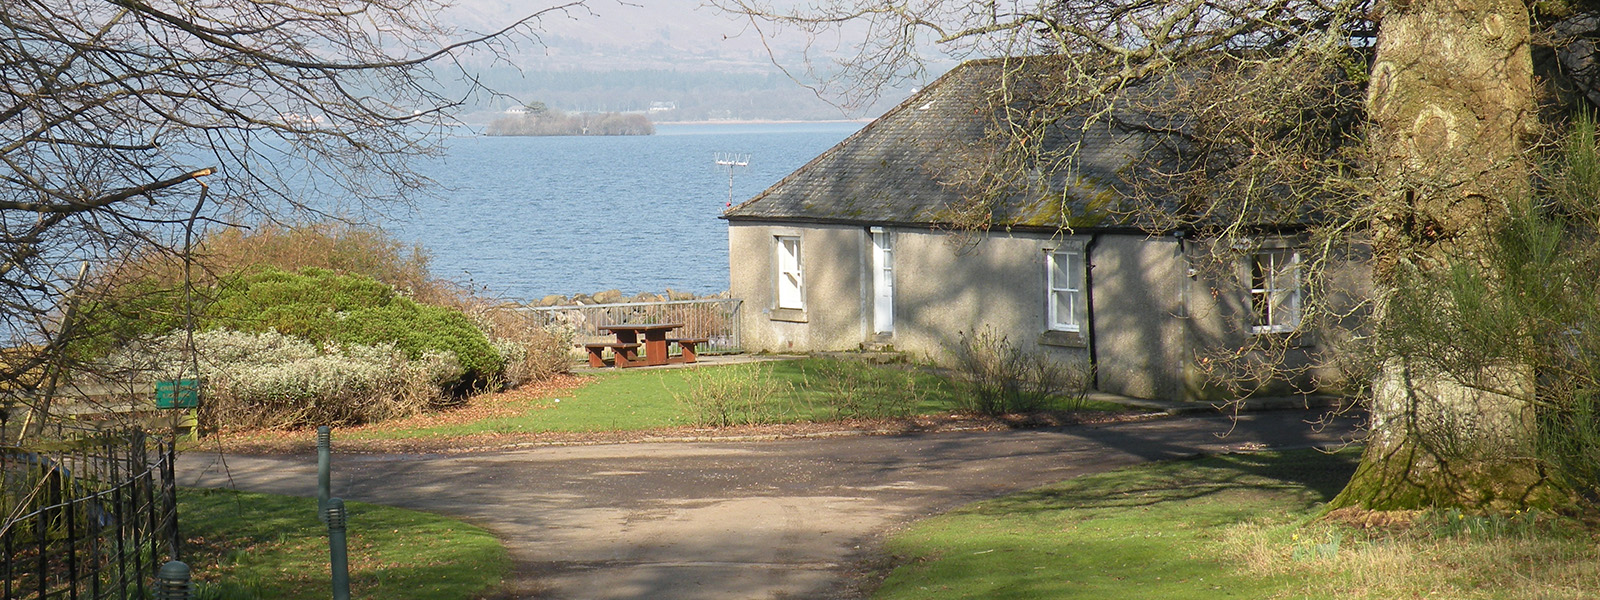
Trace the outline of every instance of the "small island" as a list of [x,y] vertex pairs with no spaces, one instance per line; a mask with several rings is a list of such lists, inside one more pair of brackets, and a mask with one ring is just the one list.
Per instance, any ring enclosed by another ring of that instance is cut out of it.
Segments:
[[603,136],[626,135],[653,135],[655,131],[653,124],[644,114],[632,113],[568,113],[547,107],[543,102],[533,102],[518,110],[496,119],[488,125],[485,134],[492,136],[573,136],[592,135]]

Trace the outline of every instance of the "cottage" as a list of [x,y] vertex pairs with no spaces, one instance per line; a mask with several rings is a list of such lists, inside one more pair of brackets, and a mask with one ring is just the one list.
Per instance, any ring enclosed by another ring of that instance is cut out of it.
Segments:
[[1267,393],[1305,392],[1318,382],[1315,357],[1324,343],[1302,319],[1307,301],[1301,252],[1293,227],[1260,237],[1219,269],[1211,244],[1188,230],[1152,230],[1113,208],[1123,193],[1113,187],[1125,168],[1148,157],[1146,136],[1103,125],[1059,142],[1081,143],[1073,170],[1038,186],[1070,192],[1013,194],[994,205],[991,226],[977,234],[949,226],[971,189],[960,184],[990,123],[982,101],[999,77],[1002,63],[990,60],[965,63],[754,198],[728,210],[732,295],[746,299],[739,324],[745,347],[759,351],[820,351],[882,346],[947,361],[963,336],[989,328],[1029,351],[1090,367],[1096,389],[1134,397],[1181,400],[1217,399],[1224,392],[1207,377],[1209,356],[1246,353],[1269,335],[1286,354],[1263,362],[1271,373],[1257,377]]

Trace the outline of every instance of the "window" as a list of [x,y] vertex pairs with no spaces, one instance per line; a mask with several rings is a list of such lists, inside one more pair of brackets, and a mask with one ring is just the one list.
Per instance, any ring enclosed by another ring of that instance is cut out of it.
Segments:
[[786,309],[803,309],[802,285],[800,237],[780,236],[776,238],[777,244],[777,308]]
[[1053,249],[1048,251],[1048,321],[1049,329],[1055,331],[1080,332],[1082,328],[1085,300],[1083,285],[1084,264],[1082,250],[1074,248],[1069,249]]
[[1299,251],[1294,249],[1264,249],[1253,254],[1251,260],[1251,304],[1252,314],[1251,333],[1291,332],[1299,327],[1301,316],[1301,276]]

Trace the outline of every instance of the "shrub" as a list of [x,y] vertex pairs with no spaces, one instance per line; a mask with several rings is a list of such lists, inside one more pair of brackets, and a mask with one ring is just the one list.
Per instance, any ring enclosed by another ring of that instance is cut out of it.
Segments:
[[244,270],[259,265],[272,266],[285,271],[297,271],[308,267],[321,268],[344,274],[363,275],[389,285],[409,295],[430,296],[440,293],[441,284],[431,279],[428,270],[429,257],[421,247],[406,245],[380,230],[332,221],[323,221],[288,226],[265,223],[258,224],[250,229],[228,228],[204,237],[199,244],[199,258],[211,268],[225,274]]
[[1561,485],[1579,495],[1591,504],[1600,504],[1600,397],[1592,390],[1575,390],[1558,404],[1544,407],[1538,412],[1537,454],[1548,466],[1549,476]]
[[693,425],[723,427],[772,422],[775,418],[771,411],[775,401],[791,392],[790,386],[772,377],[771,369],[758,364],[699,369],[690,377],[688,393],[680,394],[674,393],[674,397],[684,409]]
[[[193,254],[196,268],[191,272],[199,286],[208,287],[221,278],[260,266],[268,266],[291,272],[307,268],[321,268],[344,274],[363,275],[389,285],[404,293],[431,302],[456,295],[448,284],[432,279],[428,270],[429,257],[423,249],[400,242],[381,230],[332,220],[293,224],[257,223],[248,228],[230,227],[208,233],[200,238]],[[138,281],[149,281],[168,288],[178,287],[183,280],[182,261],[170,254],[148,254],[131,257],[119,264],[109,278],[117,287]]]
[[[225,277],[203,293],[205,303],[198,309],[197,330],[225,329],[255,333],[271,331],[308,340],[314,345],[363,346],[391,345],[413,361],[431,353],[452,353],[463,369],[456,379],[443,384],[458,389],[482,385],[496,377],[503,366],[502,359],[481,331],[460,310],[422,304],[396,293],[390,286],[363,275],[340,274],[318,267],[289,273],[272,267],[258,267]],[[102,330],[118,332],[117,339],[136,339],[164,335],[182,325],[182,319],[158,308],[181,306],[182,291],[169,289],[139,295],[141,302],[113,307],[95,313]],[[115,345],[106,339],[94,345],[101,352]]]
[[129,380],[169,379],[194,376],[194,361],[205,384],[200,414],[201,424],[209,428],[236,427],[290,428],[299,426],[352,424],[413,415],[437,400],[442,383],[460,378],[463,369],[449,353],[428,353],[414,360],[391,344],[349,346],[324,350],[305,340],[271,331],[255,333],[218,329],[194,334],[195,361],[184,352],[185,340],[179,333],[120,351],[105,362]]
[[1071,365],[1053,360],[1041,354],[1025,352],[991,327],[971,336],[963,331],[957,353],[957,376],[968,392],[961,397],[967,409],[989,415],[1034,411],[1052,407],[1053,403],[1064,400],[1060,408],[1080,409],[1086,396],[1089,379],[1086,365]]
[[386,305],[351,311],[337,318],[335,340],[342,344],[372,344],[391,343],[412,358],[419,358],[428,353],[450,352],[456,356],[464,370],[458,385],[483,386],[497,377],[504,365],[501,357],[483,333],[462,312],[449,308],[419,304],[398,296]]
[[547,325],[523,312],[499,306],[480,305],[467,312],[475,323],[493,342],[503,361],[501,383],[508,387],[513,387],[532,381],[541,381],[570,372],[573,360],[575,329],[569,324]]
[[903,416],[912,412],[928,395],[928,389],[919,389],[917,379],[914,374],[906,370],[870,365],[861,360],[835,359],[812,359],[804,362],[802,368],[808,381],[815,378],[824,394],[825,401],[836,419],[859,418],[886,418]]

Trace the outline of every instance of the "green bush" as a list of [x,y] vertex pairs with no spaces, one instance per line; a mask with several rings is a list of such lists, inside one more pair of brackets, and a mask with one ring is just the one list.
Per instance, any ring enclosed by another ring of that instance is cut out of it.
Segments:
[[389,286],[367,277],[358,275],[342,275],[325,269],[307,268],[294,273],[270,267],[258,267],[222,279],[216,287],[209,302],[203,309],[206,329],[224,327],[245,331],[271,330],[319,342],[339,341],[338,318],[350,312],[389,306],[397,301],[397,296]]
[[[431,353],[451,353],[463,369],[459,378],[445,383],[446,387],[463,388],[482,385],[498,376],[505,364],[486,336],[460,310],[422,304],[396,293],[390,286],[363,275],[341,274],[321,268],[306,268],[294,273],[270,267],[257,267],[220,278],[216,285],[196,293],[198,303],[196,325],[200,331],[226,329],[252,333],[273,332],[304,339],[317,346],[364,346],[391,345],[413,361]],[[182,289],[163,289],[145,283],[140,292],[92,313],[99,330],[112,333],[91,346],[101,353],[109,352],[111,339],[146,339],[167,334],[182,325]]]
[[368,344],[391,343],[414,359],[426,353],[447,351],[453,353],[466,371],[461,383],[474,384],[485,382],[499,374],[504,367],[503,359],[485,335],[461,312],[450,308],[419,304],[403,297],[396,297],[383,306],[350,311],[336,319],[335,340],[342,344]]

